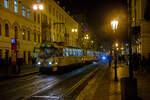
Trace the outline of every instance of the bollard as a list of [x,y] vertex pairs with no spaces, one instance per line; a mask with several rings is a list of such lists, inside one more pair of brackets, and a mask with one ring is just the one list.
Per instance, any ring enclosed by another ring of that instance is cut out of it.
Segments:
[[138,96],[137,95],[137,79],[135,78],[132,79],[127,77],[126,78],[122,78],[121,81],[121,100],[137,100]]

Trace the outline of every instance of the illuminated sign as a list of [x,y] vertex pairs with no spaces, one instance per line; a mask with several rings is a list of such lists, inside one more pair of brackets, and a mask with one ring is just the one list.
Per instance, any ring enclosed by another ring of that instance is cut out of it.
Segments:
[[16,39],[11,39],[11,44],[15,44],[16,43]]

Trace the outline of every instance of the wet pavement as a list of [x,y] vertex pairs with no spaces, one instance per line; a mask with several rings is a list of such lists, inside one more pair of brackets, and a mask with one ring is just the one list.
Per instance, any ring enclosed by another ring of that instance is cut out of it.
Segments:
[[44,100],[74,100],[79,94],[82,89],[87,85],[88,81],[92,79],[95,75],[98,71],[99,72],[103,73],[106,69],[104,65],[98,64],[93,64],[91,65],[81,67],[83,68],[76,69],[72,71],[59,74],[58,73],[56,74],[43,75],[38,73],[39,74],[35,74],[18,78],[1,81],[0,86],[0,99],[3,100]]

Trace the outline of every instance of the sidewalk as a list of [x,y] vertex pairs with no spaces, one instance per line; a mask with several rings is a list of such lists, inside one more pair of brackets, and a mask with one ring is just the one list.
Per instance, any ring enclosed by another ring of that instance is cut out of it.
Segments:
[[0,79],[3,79],[1,80],[9,78],[18,77],[24,76],[32,74],[39,72],[39,68],[37,67],[32,67],[32,65],[24,65],[22,66],[21,67],[21,72],[17,74],[13,74],[12,71],[12,70],[10,67],[9,69],[5,67],[0,68],[0,73],[1,71],[0,75]]
[[39,68],[37,67],[38,66],[34,67],[31,65],[23,65],[21,71],[21,73],[12,75],[14,77],[19,77],[28,75],[33,74],[39,72]]
[[[128,66],[124,65],[120,65],[122,66],[117,68],[118,72],[118,82],[115,82],[114,79],[114,68],[109,68],[107,67],[105,72],[103,73],[97,73],[96,75],[88,84],[81,92],[80,95],[75,99],[78,100],[121,100],[121,98],[120,79],[124,77],[128,77]],[[150,82],[150,74],[145,72],[139,72],[134,76],[137,78],[138,82],[138,96],[144,100],[150,100]]]

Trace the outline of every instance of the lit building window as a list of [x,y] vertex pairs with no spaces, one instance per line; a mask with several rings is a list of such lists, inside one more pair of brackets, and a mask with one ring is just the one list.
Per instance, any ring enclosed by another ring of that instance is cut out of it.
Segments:
[[27,8],[27,17],[29,20],[30,16],[30,10],[31,9]]
[[18,4],[17,0],[14,0],[14,12],[17,13],[18,11]]
[[5,24],[5,36],[8,37],[9,37],[9,28],[8,24]]
[[8,8],[8,0],[4,0],[4,7],[7,8]]
[[22,9],[22,15],[25,16],[25,8],[23,4]]

